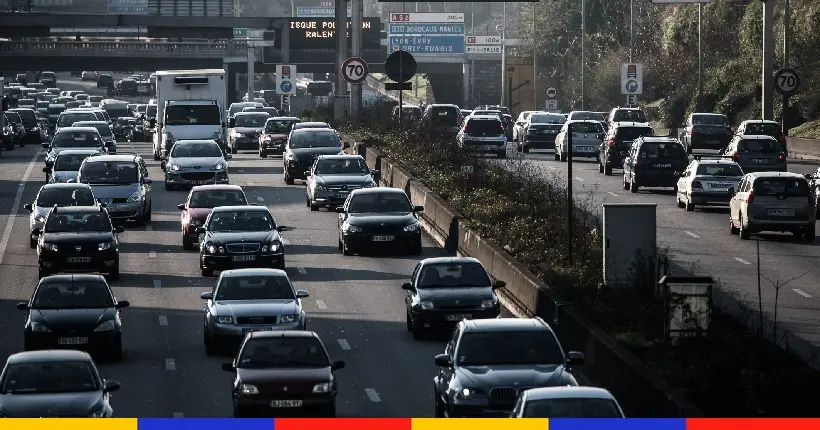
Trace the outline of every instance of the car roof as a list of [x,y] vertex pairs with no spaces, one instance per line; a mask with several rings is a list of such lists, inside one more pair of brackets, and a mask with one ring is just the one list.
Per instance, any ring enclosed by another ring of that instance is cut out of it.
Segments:
[[246,268],[242,269],[238,269],[228,270],[221,272],[221,277],[236,277],[250,275],[260,276],[262,275],[274,277],[288,277],[287,273],[284,270],[267,268]]
[[628,111],[642,111],[642,109],[640,108],[622,107],[615,107],[617,108],[613,108],[613,111],[623,110]]
[[107,125],[109,124],[105,121],[79,121],[75,123],[77,123],[83,125],[92,125],[90,124],[99,125]]
[[489,120],[500,121],[500,120],[497,116],[493,115],[473,114],[472,114],[469,119],[469,120],[473,120],[477,119],[482,120]]
[[767,171],[763,172],[759,172],[749,173],[746,175],[750,175],[755,178],[772,178],[779,177],[791,179],[807,179],[802,175],[797,173],[791,172],[782,172]]
[[723,117],[727,116],[725,114],[717,113],[706,113],[696,112],[689,115],[692,116],[698,115],[703,116],[718,116]]
[[[80,183],[52,183],[50,184],[46,184],[41,187],[41,190],[46,189],[90,189],[90,186],[88,184]],[[69,152],[70,151],[65,151],[62,153]]]
[[760,124],[769,124],[778,125],[779,123],[775,121],[770,120],[766,120],[754,119],[752,120],[746,120],[741,123],[742,124],[747,124],[751,123]]
[[58,275],[53,275],[42,278],[40,282],[41,284],[46,283],[56,283],[71,282],[75,281],[78,282],[101,281],[105,282],[105,278],[101,275],[89,274],[60,274]]
[[433,257],[427,258],[419,262],[423,265],[434,264],[456,264],[475,263],[482,264],[478,259],[470,257]]
[[212,211],[213,213],[220,212],[224,212],[243,211],[247,211],[270,212],[266,206],[248,205],[237,205],[233,206],[221,206],[213,208]]
[[242,187],[237,185],[221,184],[212,184],[208,185],[204,185],[196,186],[192,187],[191,191],[199,191],[220,190],[230,190],[243,191]]
[[261,111],[263,112],[253,111],[242,111],[244,112],[239,112],[234,115],[237,116],[249,116],[254,115],[259,116],[264,115],[268,115],[267,112]]
[[619,128],[622,127],[650,127],[651,129],[651,124],[648,122],[623,121],[622,121],[617,121],[619,122],[614,122],[614,125]]
[[696,159],[692,161],[701,164],[730,164],[737,165],[737,163],[726,156],[725,158],[718,158],[700,159]]
[[82,213],[99,212],[102,208],[99,206],[61,206],[55,211],[50,212],[53,213]]
[[[295,133],[300,134],[298,133],[315,132],[330,132],[334,133],[337,131],[333,129],[328,127],[302,127],[304,128],[300,128],[292,130],[291,133]],[[302,124],[310,124],[308,123],[299,123]]]
[[59,156],[68,155],[78,155],[95,154],[99,154],[98,150],[92,149],[69,149],[61,151],[58,155],[59,158]]
[[522,318],[496,318],[492,319],[462,320],[465,331],[475,331],[479,332],[496,331],[516,330],[523,331],[538,331],[543,330],[548,331],[552,331],[550,327],[540,319],[532,318],[528,319]]
[[742,140],[772,140],[777,141],[774,137],[766,135],[747,135],[745,134],[738,137]]
[[63,127],[57,130],[55,134],[65,133],[86,132],[92,133],[90,132],[98,133],[98,130],[93,127],[75,126],[77,127],[72,126],[70,127]]
[[572,124],[587,123],[600,124],[601,122],[602,121],[594,120],[567,120],[566,123],[568,124]]
[[217,142],[211,139],[180,139],[174,143],[174,145],[182,143],[191,144],[197,143],[202,144],[204,143],[217,144]]
[[286,120],[296,120],[301,121],[301,118],[295,117],[275,116],[277,117],[272,117],[268,119],[271,120],[279,120],[277,121]]
[[559,387],[543,387],[530,389],[526,391],[527,400],[563,399],[570,398],[585,398],[608,399],[614,399],[614,396],[607,390],[602,388],[583,386],[563,386]]
[[[306,122],[301,122],[300,124],[301,126],[308,125],[327,125],[329,129],[330,128],[328,123],[324,122],[314,121],[310,121]],[[305,128],[307,127],[302,127]]]
[[359,159],[363,160],[365,158],[360,155],[346,154],[343,155],[336,154],[332,155],[318,155],[317,159],[340,160]]
[[36,362],[52,362],[75,361],[83,361],[92,362],[91,356],[86,352],[75,350],[61,350],[54,349],[50,350],[42,350],[21,352],[11,355],[7,360],[7,364],[18,364]]
[[642,136],[640,137],[644,142],[663,143],[680,143],[677,138],[664,136]]
[[108,155],[104,155],[96,156],[92,158],[89,158],[85,161],[90,162],[94,162],[117,161],[135,161],[136,158],[142,158],[136,154],[110,154]]
[[312,338],[319,339],[319,335],[312,331],[309,331],[282,330],[284,331],[254,331],[249,333],[249,338]]
[[351,193],[356,195],[363,194],[388,193],[401,194],[406,196],[406,193],[401,189],[389,187],[373,187],[369,188],[362,188],[353,190]]

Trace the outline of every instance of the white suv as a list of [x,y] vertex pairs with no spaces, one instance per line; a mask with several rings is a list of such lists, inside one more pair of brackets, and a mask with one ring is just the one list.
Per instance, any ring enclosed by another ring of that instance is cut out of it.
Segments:
[[732,198],[730,202],[730,234],[739,234],[742,239],[749,239],[751,234],[766,231],[792,232],[795,236],[804,238],[806,242],[813,242],[815,238],[815,225],[816,217],[815,198],[805,177],[799,174],[787,172],[760,172],[746,174],[737,186],[729,189]]

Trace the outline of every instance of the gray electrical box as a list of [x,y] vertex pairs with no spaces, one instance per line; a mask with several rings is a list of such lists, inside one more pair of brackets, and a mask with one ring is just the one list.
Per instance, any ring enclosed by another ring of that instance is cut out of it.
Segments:
[[603,274],[604,284],[608,287],[627,287],[640,285],[650,288],[654,288],[657,281],[655,277],[655,267],[657,256],[656,231],[656,204],[630,204],[608,203],[603,205]]

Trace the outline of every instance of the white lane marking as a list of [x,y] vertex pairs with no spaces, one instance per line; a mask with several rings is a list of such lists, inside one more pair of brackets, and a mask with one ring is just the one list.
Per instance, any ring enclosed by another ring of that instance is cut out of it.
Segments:
[[376,403],[380,403],[381,401],[379,395],[374,389],[370,388],[365,388],[365,392],[370,401]]
[[168,321],[167,316],[163,315],[159,315],[158,320],[159,318],[159,325],[162,326],[168,326]]
[[349,344],[347,340],[343,339],[338,339],[338,342],[342,350],[351,350],[351,346]]
[[262,196],[257,196],[256,198],[258,202],[264,202],[264,198],[260,197]]
[[813,297],[809,294],[799,289],[795,289],[792,289],[792,291],[804,297],[805,298],[809,298]]
[[2,263],[8,243],[11,233],[12,233],[13,223],[17,215],[26,183],[27,183],[37,159],[41,153],[41,151],[37,151],[31,160],[27,169],[24,174],[22,179],[18,186],[17,192],[15,198],[2,238],[0,241],[0,264]]
[[165,364],[166,370],[172,371],[176,370],[175,361],[173,358],[166,358],[165,360]]
[[303,267],[297,267],[297,272],[298,270],[299,274],[304,275],[307,273],[306,269]]
[[616,197],[619,195],[613,192],[607,192],[607,194],[611,195],[610,196]]
[[153,280],[153,287],[156,288],[160,288],[162,287],[162,283],[161,280]]
[[149,257],[154,258],[158,257],[157,256],[157,253],[154,251],[150,251],[149,253]]
[[154,231],[152,226],[151,225],[147,225],[145,228],[146,231]]
[[699,238],[701,237],[694,233],[689,231],[685,231],[686,234],[694,238]]
[[174,412],[173,414],[173,418],[184,418],[184,414],[181,412]]
[[741,263],[747,265],[751,265],[752,263],[748,261],[738,257],[735,257],[735,261],[736,260]]
[[321,310],[327,309],[327,307],[323,300],[316,300],[317,307]]
[[581,182],[585,182],[585,180],[581,178],[576,176],[575,178],[576,180]]
[[290,243],[287,238],[282,238],[282,243],[287,246],[288,245],[290,245]]
[[549,166],[549,169],[554,170],[558,169],[557,168],[553,166]]
[[245,173],[245,171],[241,169],[237,170],[238,173]]

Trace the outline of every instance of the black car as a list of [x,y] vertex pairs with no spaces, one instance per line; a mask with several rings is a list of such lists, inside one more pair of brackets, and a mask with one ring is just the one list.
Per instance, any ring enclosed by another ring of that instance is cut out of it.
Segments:
[[460,321],[446,346],[445,353],[435,356],[435,363],[439,368],[437,375],[433,378],[435,402],[435,417],[508,417],[521,391],[533,388],[557,386],[579,386],[569,367],[582,364],[585,356],[578,352],[565,353],[552,329],[543,319],[537,317],[531,319],[509,318],[466,320]]
[[235,375],[232,392],[234,418],[252,415],[275,416],[289,412],[294,413],[312,412],[329,417],[336,417],[337,378],[332,373],[345,367],[345,361],[331,362],[327,350],[317,334],[309,331],[258,331],[247,334],[233,362],[223,364],[222,369]]
[[41,137],[41,130],[34,109],[26,108],[17,108],[9,110],[19,115],[25,128],[26,134],[26,138],[25,143],[34,144],[39,144],[42,142]]
[[222,206],[213,209],[202,227],[198,227],[197,231],[200,235],[200,265],[202,276],[211,277],[215,270],[223,270],[252,267],[285,269],[285,259],[284,246],[279,233],[287,230],[286,226],[279,226],[266,206]]
[[108,213],[103,206],[82,206],[60,207],[55,206],[46,218],[42,229],[35,228],[33,233],[39,236],[37,249],[38,257],[39,277],[43,278],[53,273],[66,272],[106,272],[111,280],[119,279],[119,244],[116,234],[124,231],[122,226],[112,226]]
[[350,144],[343,143],[335,130],[328,128],[306,128],[292,130],[287,140],[284,155],[284,180],[286,184],[293,185],[295,179],[306,180],[305,172],[310,170],[319,155],[340,155]]
[[363,157],[359,155],[320,155],[310,171],[306,172],[306,204],[312,211],[316,211],[321,207],[337,207],[344,203],[351,191],[362,188],[375,187],[379,172],[368,168]]
[[638,138],[642,136],[654,136],[654,131],[650,124],[646,123],[624,122],[616,122],[610,126],[604,139],[599,148],[599,172],[611,176],[613,168],[621,169],[633,142]]
[[76,274],[74,275],[55,275],[42,278],[29,301],[18,303],[17,308],[26,312],[26,318],[24,336],[24,350],[53,349],[83,349],[118,362],[122,357],[122,330],[120,310],[130,305],[129,301],[117,301],[105,279],[99,275]]
[[57,87],[57,77],[55,73],[50,71],[44,71],[40,73],[39,82],[47,87]]
[[110,393],[117,391],[121,387],[117,381],[102,379],[91,356],[84,352],[73,350],[49,350],[16,353],[8,357],[0,378],[0,418],[113,418],[113,411],[110,401]]
[[726,148],[732,139],[734,134],[731,128],[728,118],[724,114],[704,113],[693,113],[688,118],[685,127],[679,138],[690,155],[694,149],[711,149],[718,150]]
[[419,212],[424,211],[422,206],[413,206],[403,190],[389,187],[373,187],[353,190],[343,206],[336,209],[339,214],[338,225],[339,231],[338,246],[345,256],[385,248],[398,248],[416,256],[422,253],[421,228],[419,222]]
[[133,96],[135,97],[140,95],[138,89],[138,84],[136,80],[128,78],[119,81],[115,86],[115,94],[121,96]]
[[232,129],[229,141],[230,151],[235,154],[241,149],[258,149],[259,136],[263,133],[266,122],[271,116],[266,112],[240,112],[230,119],[229,125]]
[[5,115],[6,120],[12,128],[13,134],[13,139],[11,143],[4,149],[11,150],[15,149],[14,145],[16,144],[21,147],[25,146],[26,136],[26,129],[20,116],[16,112],[8,111]]
[[634,141],[623,163],[624,174],[623,179],[623,188],[637,194],[640,187],[665,187],[676,188],[678,180],[689,163],[689,158],[681,143],[676,138],[660,137],[640,137]]
[[463,319],[497,318],[500,314],[500,304],[494,290],[506,286],[504,281],[493,281],[479,260],[467,257],[439,257],[422,260],[414,269],[410,282],[402,284],[402,289],[406,290],[406,326],[415,339],[420,339],[424,333],[435,331],[445,331],[450,334],[454,327]]

